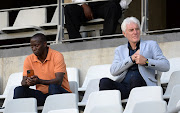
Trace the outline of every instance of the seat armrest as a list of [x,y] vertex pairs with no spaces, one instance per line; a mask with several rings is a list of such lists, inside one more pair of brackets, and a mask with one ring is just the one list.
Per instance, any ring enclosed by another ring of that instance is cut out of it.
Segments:
[[8,96],[4,95],[0,95],[0,100],[3,99],[4,99]]
[[78,88],[79,93],[81,90],[81,92],[86,91],[86,88],[84,87],[80,87],[82,88]]

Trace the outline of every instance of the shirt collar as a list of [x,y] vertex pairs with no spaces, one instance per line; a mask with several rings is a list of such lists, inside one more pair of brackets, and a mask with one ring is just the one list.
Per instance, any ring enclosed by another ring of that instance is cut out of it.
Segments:
[[[44,62],[50,60],[51,60],[52,50],[49,46],[48,49],[48,53],[46,59],[45,58]],[[35,62],[39,62],[39,60],[35,54],[33,54],[34,59],[32,60]]]
[[[140,41],[135,45],[137,46],[136,50],[138,50],[140,48],[139,44],[140,46]],[[129,50],[133,50],[129,42],[128,40],[128,48]]]

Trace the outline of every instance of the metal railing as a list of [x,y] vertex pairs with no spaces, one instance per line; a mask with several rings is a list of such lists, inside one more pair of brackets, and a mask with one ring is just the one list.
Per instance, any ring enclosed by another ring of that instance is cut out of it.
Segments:
[[41,8],[45,8],[50,7],[57,6],[57,4],[49,4],[51,5],[47,5],[35,6],[27,7],[15,8],[5,9],[1,9],[0,12],[5,12],[14,11],[21,10],[30,9]]
[[[18,8],[4,9],[0,10],[0,12],[8,12],[22,10],[28,9],[41,8],[54,7],[58,7],[58,19],[56,37],[55,41],[50,41],[50,43],[59,43],[70,42],[83,40],[98,39],[106,38],[119,37],[123,37],[123,34],[117,34],[101,36],[95,36],[83,38],[71,39],[64,39],[64,7],[65,5],[74,4],[80,4],[85,3],[96,2],[98,1],[88,1],[76,3],[64,3],[64,0],[57,0],[57,4],[43,5],[39,6],[25,7]],[[157,30],[149,31],[148,28],[149,15],[148,12],[148,0],[141,0],[141,28],[142,34],[140,35],[145,35],[149,34],[167,32],[179,31],[180,29],[180,28],[176,28],[168,29]],[[9,36],[11,37],[13,35],[8,35],[4,34],[2,39],[0,39],[1,40],[7,39],[5,38]],[[100,1],[108,1],[106,0],[97,0]],[[17,34],[17,37],[21,35],[22,34]],[[16,46],[14,45],[5,45],[8,46]],[[29,44],[25,43],[23,44],[27,45]],[[50,31],[45,34],[52,32]],[[19,45],[24,45],[22,44],[16,44]],[[32,34],[31,32],[30,34]],[[1,33],[0,35],[2,35]],[[1,45],[0,47],[2,47]]]

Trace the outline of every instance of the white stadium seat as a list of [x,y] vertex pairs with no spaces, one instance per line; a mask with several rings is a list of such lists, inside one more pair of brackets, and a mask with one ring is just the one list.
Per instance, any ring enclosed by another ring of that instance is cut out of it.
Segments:
[[121,93],[117,90],[107,90],[105,91],[99,91],[91,93],[88,99],[88,101],[84,111],[84,113],[122,113],[123,109],[123,108],[121,104]]
[[180,57],[175,57],[177,58],[172,58],[168,59],[170,63],[170,70],[167,72],[162,72],[161,79],[160,77],[161,84],[167,84],[169,82],[171,74],[175,71],[180,71],[180,67],[179,69],[180,65]]
[[47,113],[79,113],[79,110],[74,108],[70,108],[72,109],[66,109],[56,110],[52,110]]
[[[75,95],[75,98],[76,102],[75,103],[77,104],[79,100],[79,98],[78,87],[77,82],[73,81],[69,81],[70,89],[72,92],[71,94]],[[37,108],[38,110],[42,110],[44,106],[38,106]],[[65,92],[64,94],[66,94]]]
[[77,82],[79,88],[79,70],[77,68],[71,67],[67,67],[66,69],[67,71],[68,81],[73,81]]
[[18,99],[13,99],[10,101],[9,102],[5,108],[4,113],[37,113],[37,100],[34,98],[20,98]]
[[163,97],[165,99],[169,99],[170,97],[174,86],[180,84],[180,71],[176,71],[172,73],[170,77],[170,79],[164,94]]
[[110,68],[111,64],[105,64],[103,65],[97,65],[91,66],[88,70],[86,74],[85,79],[83,83],[82,87],[81,87],[77,90],[81,91],[85,91],[90,80],[95,79],[100,79],[104,77],[106,77],[114,79],[116,78],[110,74]]
[[57,29],[58,21],[58,7],[57,7],[52,18],[50,23],[44,23],[40,25],[41,28],[46,29],[55,29],[53,28]]
[[1,19],[0,24],[0,33],[2,33],[1,29],[2,31],[2,28],[8,27],[9,23],[8,20],[9,22],[9,16],[8,12],[0,12],[0,21]]
[[2,29],[2,31],[6,33],[17,32],[27,31],[40,30],[39,26],[43,23],[46,23],[46,8],[38,8],[36,9],[30,9],[20,10],[12,27],[7,27]]
[[162,88],[159,86],[146,86],[142,87],[137,87],[132,89],[129,96],[125,109],[123,113],[132,113],[135,105],[140,102],[149,101],[162,101],[163,99],[162,97],[163,93]]
[[76,98],[76,95],[73,93],[66,93],[64,94],[59,94],[51,95],[47,97],[43,108],[42,113],[47,113],[52,110],[66,109],[70,109],[73,108],[78,109]]
[[178,103],[180,99],[180,83],[179,85],[175,85],[172,89],[172,92],[169,99],[167,107],[167,112],[170,113],[177,113],[175,112],[180,111],[180,108],[178,111],[177,107],[178,109]]
[[85,92],[81,102],[78,102],[78,106],[86,106],[89,96],[92,92],[100,91],[99,90],[99,80],[101,79],[92,79],[91,81],[90,79],[88,86],[87,84],[87,88]]
[[167,103],[163,100],[159,100],[161,101],[149,101],[137,102],[135,105],[133,111],[132,109],[132,113],[165,113],[167,109],[166,106],[167,108]]
[[8,81],[6,85],[5,89],[2,95],[0,95],[1,100],[2,99],[6,98],[12,86],[20,86],[21,85],[22,77],[23,77],[22,72],[18,72],[20,73],[14,73],[9,76]]

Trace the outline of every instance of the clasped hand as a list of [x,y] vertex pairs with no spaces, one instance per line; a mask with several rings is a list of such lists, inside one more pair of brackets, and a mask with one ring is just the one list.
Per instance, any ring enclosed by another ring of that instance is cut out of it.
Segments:
[[38,76],[34,75],[30,77],[27,77],[26,82],[28,86],[33,86],[39,83],[39,79]]
[[147,59],[145,57],[141,55],[140,54],[140,50],[138,50],[131,56],[132,60],[137,64],[143,65],[147,64],[145,63]]

